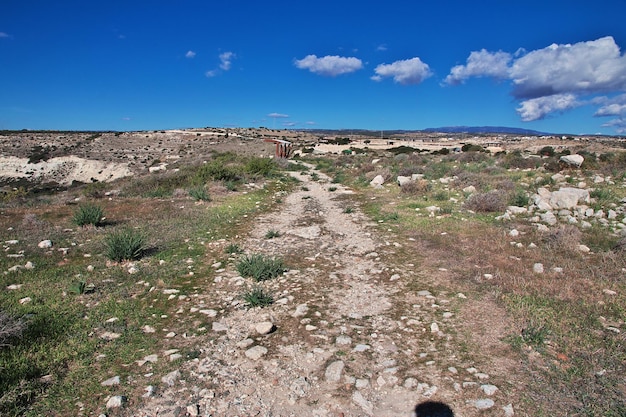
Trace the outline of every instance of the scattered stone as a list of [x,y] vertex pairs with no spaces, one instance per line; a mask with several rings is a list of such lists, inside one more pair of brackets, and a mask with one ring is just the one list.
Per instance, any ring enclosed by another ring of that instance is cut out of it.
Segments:
[[360,389],[365,388],[369,386],[369,380],[367,379],[356,379],[355,385],[357,389]]
[[508,235],[511,237],[516,237],[520,235],[520,233],[517,229],[513,229],[509,231]]
[[489,399],[480,399],[475,401],[474,402],[474,406],[479,410],[484,410],[492,408],[495,404],[493,400]]
[[490,384],[480,385],[481,390],[485,393],[485,394],[490,396],[494,394],[498,389],[496,386]]
[[107,409],[119,408],[123,406],[127,399],[125,396],[123,396],[117,395],[119,396],[113,396],[107,401],[106,406]]
[[38,243],[38,247],[43,249],[47,249],[52,247],[53,245],[52,241],[50,240],[43,240]]
[[177,381],[180,377],[181,375],[180,371],[176,370],[167,374],[161,378],[161,381],[165,384],[169,386],[174,386]]
[[360,391],[354,391],[352,398],[353,402],[364,410],[366,413],[371,414],[373,411],[373,407],[372,403],[364,398]]
[[349,345],[352,343],[352,339],[349,336],[345,335],[341,335],[336,338],[335,343],[338,345]]
[[506,417],[512,417],[515,415],[514,410],[512,404],[509,404],[503,407],[504,415]]
[[613,290],[607,289],[603,289],[603,293],[606,295],[608,295],[612,296],[617,295],[617,292]]
[[358,344],[354,347],[353,352],[363,352],[368,350],[372,347],[366,344]]
[[140,271],[139,270],[136,266],[133,265],[128,268],[127,272],[132,275],[135,274],[136,274]]
[[431,333],[437,333],[441,330],[440,329],[437,323],[432,323],[430,327]]
[[582,155],[576,154],[572,154],[574,155],[565,155],[561,156],[559,160],[565,164],[570,166],[577,167],[581,167],[581,166],[584,161],[584,157]]
[[213,322],[212,325],[212,330],[217,332],[228,331],[228,327],[225,325],[221,323],[217,322]]
[[255,325],[255,329],[259,334],[264,335],[271,333],[275,328],[273,323],[269,321],[264,321],[266,322],[260,322]]
[[25,269],[30,270],[34,269],[34,264],[30,261],[28,261],[24,266]]
[[182,358],[183,356],[181,354],[175,353],[170,355],[169,356],[169,361],[172,362],[176,361],[177,360]]
[[255,340],[248,338],[247,339],[237,342],[236,345],[238,348],[243,349],[247,348],[253,344]]
[[375,188],[380,188],[385,181],[383,176],[382,175],[378,175],[373,179],[371,180],[370,185]]
[[540,274],[544,272],[544,267],[542,263],[535,263],[533,266],[533,272],[537,274]]
[[32,298],[30,297],[23,297],[25,298],[21,298],[19,301],[20,304],[26,304],[31,302],[32,300]]
[[119,376],[115,376],[113,377],[108,379],[102,382],[101,383],[102,386],[108,386],[119,385],[120,383],[120,378]]
[[339,360],[338,361],[332,362],[327,368],[325,372],[325,377],[326,381],[331,382],[338,382],[341,380],[341,376],[345,365],[343,361]]
[[202,309],[197,311],[200,313],[206,315],[210,317],[216,317],[217,315],[217,311],[212,309]]
[[142,329],[143,333],[155,333],[156,331],[157,330],[153,327],[149,325],[144,325]]
[[295,311],[296,312],[292,313],[292,317],[296,318],[305,316],[308,312],[309,308],[307,304],[301,304],[297,306]]
[[268,352],[267,348],[258,345],[246,350],[245,355],[250,359],[254,360],[258,360]]
[[200,415],[200,411],[199,406],[198,404],[194,404],[186,407],[187,415],[189,415],[191,417],[195,417]]
[[146,362],[155,363],[158,361],[158,357],[156,354],[152,354],[147,356],[140,360],[137,360],[136,362],[139,366],[143,366]]
[[7,290],[18,290],[22,288],[23,284],[12,284],[8,286],[7,285]]
[[585,253],[589,253],[590,252],[590,248],[587,246],[583,244],[578,245],[578,251]]

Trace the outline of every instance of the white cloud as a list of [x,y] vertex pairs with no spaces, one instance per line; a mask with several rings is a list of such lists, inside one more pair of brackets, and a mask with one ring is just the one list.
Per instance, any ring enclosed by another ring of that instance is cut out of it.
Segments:
[[300,69],[306,69],[313,73],[325,76],[335,76],[354,72],[361,69],[363,65],[360,59],[353,57],[327,56],[318,58],[316,55],[309,55],[302,59],[293,61],[295,66]]
[[10,35],[4,32],[0,32],[0,38],[9,38],[10,36]]
[[379,45],[376,49],[376,51],[383,52],[383,51],[387,51],[387,49],[388,49],[386,44],[383,44]]
[[271,118],[288,118],[289,116],[290,115],[278,113],[271,113],[267,115],[267,116]]
[[520,106],[516,109],[523,121],[532,121],[545,118],[550,113],[569,110],[580,106],[585,103],[579,102],[574,94],[558,94],[549,96],[540,97],[522,101]]
[[233,52],[225,52],[221,54],[220,53],[219,58],[221,62],[220,67],[222,70],[227,71],[231,69],[232,61],[236,56]]
[[570,93],[590,94],[614,91],[626,90],[626,56],[620,55],[620,49],[611,36],[592,41],[561,45],[553,44],[548,47],[530,52],[515,61],[510,69],[510,76],[515,86],[512,94],[518,98],[532,98],[555,94]]
[[626,118],[620,118],[622,117],[615,119],[614,119],[606,123],[602,124],[602,127],[607,127],[614,128],[618,134],[626,134]]
[[443,82],[452,85],[462,83],[467,79],[471,77],[484,77],[482,76],[504,79],[508,78],[509,68],[509,64],[512,59],[511,54],[500,51],[493,53],[483,49],[480,51],[473,51],[468,58],[466,65],[458,65],[452,68],[450,73]]
[[208,78],[210,78],[214,77],[218,75],[218,70],[210,70],[205,72],[205,76]]
[[428,65],[423,62],[417,57],[411,59],[396,61],[391,64],[380,64],[375,69],[376,74],[370,78],[375,81],[380,81],[384,78],[393,76],[394,82],[405,85],[412,84],[418,84],[433,75]]
[[606,97],[600,97],[595,99],[593,103],[602,105],[596,112],[594,116],[598,117],[611,116],[626,116],[626,94],[622,94],[618,96],[610,99]]
[[195,57],[196,56],[196,52],[189,50],[185,55],[186,58],[190,58],[190,59]]

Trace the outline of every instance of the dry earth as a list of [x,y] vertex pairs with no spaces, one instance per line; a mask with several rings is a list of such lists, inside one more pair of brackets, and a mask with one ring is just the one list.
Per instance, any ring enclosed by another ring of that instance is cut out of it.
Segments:
[[[252,283],[238,275],[233,262],[223,265],[215,264],[217,278],[194,299],[182,297],[177,317],[190,320],[199,312],[211,317],[207,332],[180,342],[196,348],[198,353],[194,359],[182,359],[177,372],[166,375],[156,387],[140,387],[125,407],[116,412],[128,416],[411,416],[417,403],[428,400],[445,402],[453,408],[456,416],[508,416],[517,408],[512,364],[502,359],[495,363],[487,356],[494,350],[506,349],[499,340],[504,330],[485,317],[485,307],[492,317],[496,307],[467,299],[463,294],[436,292],[437,282],[447,278],[445,269],[419,256],[419,242],[412,240],[401,242],[362,215],[350,190],[338,184],[332,193],[327,177],[318,172],[320,181],[313,181],[310,175],[293,173],[302,183],[302,189],[285,196],[280,210],[256,219],[253,231],[240,242],[246,253],[262,253],[283,258],[291,269],[283,276],[262,285],[275,296],[276,302],[268,308],[245,309],[233,295]],[[216,260],[227,242],[213,245]],[[278,231],[280,236],[273,239],[264,238],[268,230]],[[468,328],[476,333],[476,341],[467,341]],[[272,330],[260,329],[262,322],[272,322]],[[172,352],[145,352],[165,357]]]

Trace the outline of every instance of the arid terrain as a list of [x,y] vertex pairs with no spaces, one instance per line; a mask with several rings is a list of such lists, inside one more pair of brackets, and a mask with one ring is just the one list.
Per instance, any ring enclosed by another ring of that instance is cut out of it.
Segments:
[[[626,412],[626,187],[624,142],[616,139],[477,137],[353,137],[344,145],[340,135],[260,129],[201,129],[180,131],[119,133],[16,133],[0,137],[3,198],[0,214],[0,235],[6,257],[2,261],[0,312],[23,320],[24,332],[0,342],[0,370],[11,376],[0,392],[0,411],[9,415],[209,416],[412,416],[417,403],[436,400],[448,404],[458,416],[619,416]],[[148,235],[146,248],[134,259],[111,261],[103,247],[109,232],[125,227],[141,230]],[[277,275],[255,280],[244,273],[240,263],[255,254],[284,262]],[[96,227],[76,226],[76,210],[89,202],[103,207],[106,219]],[[292,140],[294,155],[265,172],[264,164],[276,146],[264,139]],[[272,299],[255,307],[248,294],[255,291]],[[59,360],[39,359],[43,349]]]

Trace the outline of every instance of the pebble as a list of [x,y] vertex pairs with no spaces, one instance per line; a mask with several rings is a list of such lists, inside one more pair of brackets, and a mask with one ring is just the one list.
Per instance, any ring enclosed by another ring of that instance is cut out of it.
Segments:
[[225,325],[221,323],[217,322],[213,322],[212,325],[212,330],[217,332],[228,331],[228,327]]
[[349,336],[345,335],[341,335],[336,338],[335,343],[338,345],[349,345],[352,343],[352,339]]
[[509,404],[505,406],[504,405],[503,409],[505,417],[513,417],[515,413],[514,414],[514,410],[512,404]]
[[370,349],[371,347],[370,345],[364,344],[358,344],[354,347],[353,352],[363,352]]
[[108,386],[119,385],[120,383],[120,378],[119,376],[115,376],[113,377],[108,379],[102,382],[101,383],[102,386]]
[[352,399],[354,403],[360,407],[367,413],[371,414],[373,411],[373,407],[372,403],[364,398],[360,391],[355,391],[352,396]]
[[331,363],[327,368],[325,372],[325,377],[326,381],[331,382],[339,382],[345,365],[343,361],[339,360]]
[[297,306],[295,311],[292,315],[292,317],[296,318],[298,317],[302,317],[306,315],[309,309],[307,304],[301,304]]
[[268,352],[267,348],[257,345],[245,351],[246,358],[247,357],[253,360],[258,360]]
[[25,298],[21,298],[19,301],[20,304],[24,304],[28,303],[32,301],[32,298],[30,297],[23,297]]
[[533,266],[533,272],[539,274],[543,273],[544,271],[544,267],[542,263],[535,263]]
[[484,384],[486,385],[481,385],[480,388],[485,394],[490,396],[494,394],[498,389],[496,386],[489,384]]
[[122,407],[123,405],[127,400],[128,399],[124,396],[116,395],[118,396],[113,396],[107,401],[106,406],[107,409],[118,408]]
[[474,405],[477,409],[482,410],[484,410],[492,408],[495,404],[493,400],[489,399],[481,399],[474,401]]
[[22,288],[23,284],[12,284],[8,286],[7,285],[7,290],[18,290]]
[[176,370],[167,374],[161,378],[161,381],[165,384],[169,386],[173,386],[180,377],[181,375],[180,371]]
[[38,243],[38,247],[43,249],[50,248],[53,246],[51,240],[43,240]]
[[269,321],[264,321],[266,322],[261,322],[256,324],[255,326],[255,330],[261,335],[265,335],[271,333],[274,329],[275,328],[273,323]]

